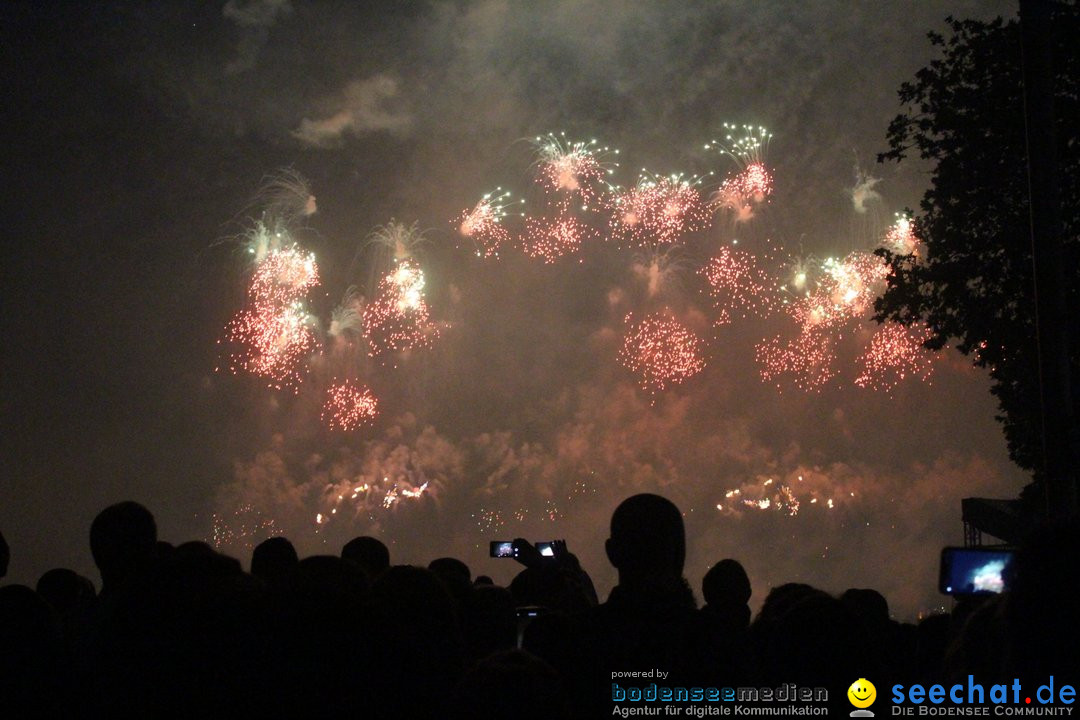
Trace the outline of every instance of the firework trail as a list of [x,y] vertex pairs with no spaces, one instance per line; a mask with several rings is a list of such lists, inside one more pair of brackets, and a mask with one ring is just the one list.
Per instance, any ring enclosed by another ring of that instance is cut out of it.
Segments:
[[765,317],[775,309],[778,299],[775,282],[759,265],[755,256],[747,252],[723,247],[700,272],[708,283],[710,296],[721,316],[721,323],[729,322],[733,314],[738,313],[743,319],[750,315]]
[[425,283],[423,273],[418,264],[410,260],[402,260],[379,283],[373,300],[364,307],[362,317],[364,331],[369,343],[369,356],[377,358],[401,351],[430,347],[434,338],[438,336],[438,330],[430,320],[428,307],[423,294]]
[[321,417],[323,421],[329,429],[349,432],[373,423],[378,414],[376,398],[369,388],[347,381],[345,382],[335,382],[328,390]]
[[511,193],[497,188],[494,192],[486,194],[471,210],[466,210],[455,222],[461,235],[475,242],[477,256],[483,258],[493,257],[498,258],[501,248],[509,243],[509,233],[502,223],[507,214],[507,208],[510,204]]
[[542,259],[545,264],[553,264],[561,258],[579,252],[584,242],[595,239],[596,233],[591,227],[569,214],[562,214],[554,219],[526,217],[526,232],[523,241],[523,251],[530,257]]
[[408,226],[392,219],[385,225],[375,228],[367,240],[366,246],[372,249],[371,265],[373,272],[379,273],[385,269],[403,261],[415,259],[421,249],[427,242],[423,232],[419,230],[416,221]]
[[619,357],[621,364],[638,377],[639,386],[647,392],[654,395],[670,386],[677,385],[700,372],[705,365],[702,340],[684,325],[662,313],[657,313],[645,317],[642,321],[635,323],[631,313],[625,319],[627,330]]
[[881,180],[868,174],[856,161],[855,170],[855,185],[849,190],[853,208],[858,214],[865,214],[868,210],[867,203],[881,201],[881,195],[874,188]]
[[267,216],[279,218],[287,225],[317,213],[316,197],[311,192],[310,184],[304,176],[292,168],[284,168],[276,173],[266,176],[256,195],[256,203],[263,207]]
[[646,283],[647,298],[655,298],[668,289],[682,288],[683,284],[681,276],[691,265],[690,261],[679,254],[679,246],[649,248],[635,254],[631,268],[634,274]]
[[890,392],[907,377],[914,377],[926,383],[932,375],[934,355],[923,344],[932,337],[929,328],[921,324],[907,326],[891,322],[883,325],[875,332],[868,347],[858,360],[860,372],[853,382],[860,387]]
[[356,286],[350,286],[346,291],[339,305],[332,310],[328,331],[329,336],[340,339],[349,334],[361,333],[363,326],[363,300]]
[[608,202],[610,215],[608,224],[612,238],[620,248],[641,248],[675,244],[686,234],[707,229],[711,223],[710,211],[699,190],[700,178],[688,179],[676,174],[665,177],[642,176],[634,187],[622,192],[613,193]]
[[568,142],[564,134],[556,135],[550,133],[535,139],[538,157],[537,182],[546,192],[555,196],[555,205],[564,213],[576,204],[586,211],[594,205],[607,176],[613,174],[618,164],[604,161],[607,157],[618,154],[618,150],[598,146],[596,139],[585,142]]

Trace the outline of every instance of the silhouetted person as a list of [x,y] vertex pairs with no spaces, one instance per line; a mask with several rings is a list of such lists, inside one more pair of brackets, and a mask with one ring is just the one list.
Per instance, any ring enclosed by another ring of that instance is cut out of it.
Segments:
[[1080,594],[1080,518],[1074,516],[1040,528],[1022,544],[1013,561],[1004,601],[1004,620],[1008,647],[1005,668],[1007,675],[1041,682],[1052,674],[1060,681],[1080,679],[1080,612],[1076,611]]
[[724,559],[715,564],[705,575],[702,585],[703,597],[706,603],[704,610],[708,610],[719,617],[732,628],[745,631],[749,625],[751,613],[748,604],[752,594],[750,582],[745,570],[736,559]]
[[251,574],[268,583],[279,583],[284,577],[295,569],[299,562],[298,554],[291,542],[282,535],[264,540],[253,551],[251,562]]
[[361,536],[351,540],[342,548],[341,557],[357,564],[365,571],[372,580],[390,567],[390,558],[388,548],[378,539],[368,536]]
[[724,559],[715,564],[705,575],[702,582],[703,598],[707,604],[699,611],[709,641],[705,649],[707,656],[706,662],[711,676],[727,678],[733,682],[747,679],[746,657],[748,645],[748,631],[751,614],[748,604],[752,591],[748,576],[740,563],[732,559]]
[[88,579],[67,568],[55,568],[44,573],[36,584],[36,591],[40,597],[48,603],[59,616],[63,617],[80,608],[89,606],[94,600],[96,593],[93,583]]
[[32,590],[22,585],[8,585],[0,589],[0,711],[7,717],[54,717],[61,714],[58,694],[59,688],[60,636],[50,606]]
[[156,555],[157,530],[153,516],[144,506],[132,501],[125,501],[108,507],[101,511],[93,521],[90,532],[91,551],[102,578],[102,593],[110,592],[128,576],[151,563]]
[[0,533],[0,578],[6,577],[10,560],[10,549],[2,533]]
[[611,715],[612,670],[623,668],[659,668],[670,674],[666,682],[676,684],[698,681],[701,671],[704,639],[691,588],[683,577],[686,547],[682,515],[675,505],[659,495],[641,494],[630,497],[617,507],[611,518],[610,536],[605,545],[608,558],[618,571],[619,581],[604,604],[570,617],[549,616],[537,618],[525,634],[525,649],[535,652],[559,670],[575,702],[575,714],[583,718]]
[[464,669],[465,649],[453,603],[443,583],[430,570],[408,566],[395,566],[383,573],[373,584],[366,618],[370,645],[369,670],[376,713],[367,714],[379,718],[411,718],[419,720],[446,717],[446,704]]
[[558,674],[544,661],[524,651],[513,649],[491,655],[478,663],[467,673],[456,689],[454,716],[465,719],[510,718],[517,720],[562,720],[571,716]]

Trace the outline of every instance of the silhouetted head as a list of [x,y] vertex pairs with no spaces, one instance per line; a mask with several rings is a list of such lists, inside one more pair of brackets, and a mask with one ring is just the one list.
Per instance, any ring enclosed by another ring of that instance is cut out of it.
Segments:
[[373,537],[367,536],[360,536],[350,541],[342,548],[341,557],[356,563],[367,572],[369,576],[373,578],[390,568],[390,558],[388,549],[385,544]]
[[10,549],[1,532],[0,534],[0,578],[6,576],[10,559]]
[[471,583],[471,572],[468,566],[462,561],[458,559],[450,557],[444,557],[433,560],[427,568],[440,577],[453,577],[462,579],[467,583]]
[[143,506],[131,500],[109,506],[101,511],[93,521],[90,532],[90,544],[93,558],[101,574],[104,589],[120,581],[134,570],[151,561],[155,556],[157,536],[154,516]]
[[671,501],[655,494],[639,494],[626,499],[615,510],[611,520],[610,537],[606,542],[605,548],[609,559],[619,572],[620,584],[639,581],[668,582],[681,578],[685,560],[685,531],[681,513]]
[[487,657],[475,664],[462,679],[455,691],[455,704],[462,718],[516,718],[522,720],[554,720],[571,717],[570,712],[558,673],[546,662],[522,650],[510,649]]
[[703,598],[709,605],[738,606],[747,605],[753,592],[746,571],[736,559],[724,559],[715,564],[706,574],[702,583]]
[[275,582],[294,569],[299,561],[297,553],[291,542],[282,535],[265,540],[254,549],[251,561],[251,574],[267,582]]
[[889,610],[886,598],[876,590],[851,588],[845,591],[840,598],[842,603],[860,620],[865,628],[876,631],[889,623]]
[[79,575],[75,571],[65,568],[55,568],[44,573],[38,581],[36,587],[36,592],[44,600],[59,614],[63,615],[76,608],[90,603],[96,595],[92,581]]

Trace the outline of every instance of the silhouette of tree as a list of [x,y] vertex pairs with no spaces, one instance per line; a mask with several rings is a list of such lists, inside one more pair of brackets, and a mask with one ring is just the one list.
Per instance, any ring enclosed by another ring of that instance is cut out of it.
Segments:
[[[937,349],[951,344],[989,372],[1011,458],[1024,469],[1038,469],[1041,449],[1039,384],[1025,136],[1021,28],[1017,20],[984,22],[948,18],[951,36],[930,33],[931,42],[942,54],[898,90],[904,110],[888,127],[889,151],[878,155],[879,162],[904,160],[911,152],[932,163],[929,186],[913,224],[923,244],[916,254],[900,255],[886,249],[878,251],[894,269],[886,293],[876,303],[877,320],[925,321],[934,333],[926,346]],[[1077,232],[1080,219],[1080,144],[1076,135],[1080,124],[1080,25],[1076,2],[1055,5],[1052,44],[1055,67],[1053,76],[1067,305],[1075,309],[1080,286],[1080,245]],[[1069,363],[1073,387],[1078,387],[1078,357],[1075,346]]]

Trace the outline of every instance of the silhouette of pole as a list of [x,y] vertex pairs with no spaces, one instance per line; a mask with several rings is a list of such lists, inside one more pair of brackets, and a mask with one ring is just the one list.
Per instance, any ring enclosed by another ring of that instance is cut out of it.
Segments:
[[1054,30],[1052,12],[1055,3],[1045,0],[1020,0],[1021,36],[1024,91],[1024,107],[1028,163],[1029,199],[1041,406],[1043,470],[1047,514],[1051,516],[1074,514],[1077,509],[1076,464],[1078,438],[1074,418],[1069,362],[1070,352],[1070,322],[1063,271],[1060,179],[1056,153],[1057,145],[1054,104]]

